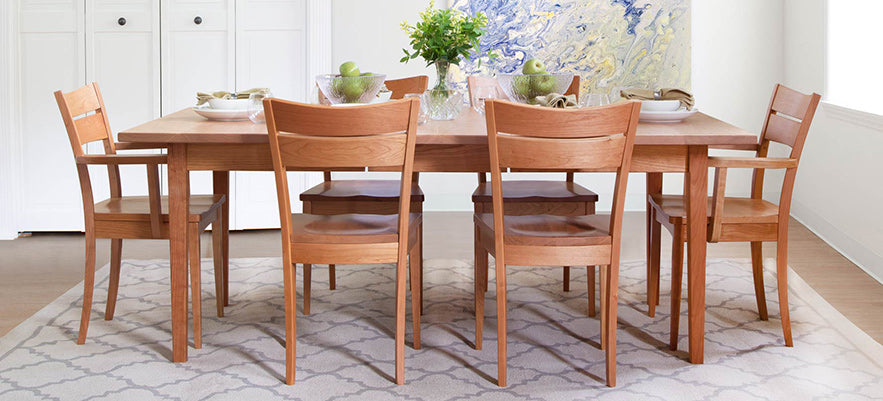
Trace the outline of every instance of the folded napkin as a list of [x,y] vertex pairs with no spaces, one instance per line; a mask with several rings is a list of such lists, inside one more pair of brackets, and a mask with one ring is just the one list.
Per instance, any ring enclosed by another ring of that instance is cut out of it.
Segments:
[[261,92],[268,92],[269,88],[253,88],[244,91],[234,92],[219,91],[210,93],[202,92],[197,92],[197,106],[205,103],[214,98],[221,99],[248,99],[252,93]]
[[662,88],[657,91],[655,91],[648,89],[633,89],[623,89],[620,93],[621,97],[626,99],[643,100],[678,100],[687,110],[691,110],[694,105],[694,99],[692,94],[684,90],[675,88]]
[[534,97],[534,103],[544,107],[559,108],[572,108],[577,107],[576,95],[564,95],[556,93],[551,93],[547,95]]

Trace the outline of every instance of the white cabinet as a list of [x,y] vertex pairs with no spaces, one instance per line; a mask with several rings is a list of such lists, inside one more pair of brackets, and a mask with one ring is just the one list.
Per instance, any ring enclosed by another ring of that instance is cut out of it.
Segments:
[[85,84],[84,19],[84,0],[47,1],[21,0],[20,4],[18,44],[20,48],[18,70],[20,86],[17,102],[20,112],[21,176],[20,201],[22,208],[19,218],[20,230],[82,230],[83,222],[80,189],[68,138],[52,93],[61,88],[70,90]]
[[[14,0],[19,6],[17,67],[20,85],[18,98],[21,133],[21,179],[19,231],[52,231],[81,230],[83,224],[80,191],[69,143],[52,94],[56,90],[70,91],[91,81],[98,82],[115,132],[194,105],[196,91],[241,90],[256,87],[269,87],[277,97],[305,101],[309,78],[330,61],[330,49],[321,48],[328,42],[327,20],[312,25],[308,14],[330,19],[330,2],[321,0]],[[230,179],[231,229],[279,227],[272,172],[234,172]],[[144,167],[130,166],[122,169],[124,195],[146,193]],[[199,172],[191,174],[192,193],[211,193],[211,173]],[[293,195],[322,179],[318,174],[292,174],[291,187]],[[106,173],[98,168],[93,173],[93,186],[97,199],[107,196]],[[93,143],[93,151],[101,146]]]

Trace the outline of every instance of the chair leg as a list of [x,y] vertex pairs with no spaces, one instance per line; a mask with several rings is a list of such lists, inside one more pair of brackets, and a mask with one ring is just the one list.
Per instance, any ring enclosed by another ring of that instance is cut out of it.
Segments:
[[409,258],[410,281],[411,301],[412,306],[413,344],[413,349],[421,349],[420,340],[421,336],[420,329],[420,322],[422,299],[421,289],[422,277],[422,259],[421,250],[418,244],[415,244],[410,253]]
[[780,313],[786,347],[793,347],[793,342],[790,321],[790,316],[788,300],[788,295],[787,276],[788,272],[787,259],[787,227],[785,227],[785,233],[783,234],[781,225],[777,243],[777,285]]
[[587,278],[587,293],[588,303],[588,317],[596,317],[595,288],[595,266],[586,266]]
[[335,290],[336,288],[336,265],[334,264],[329,264],[329,289],[331,290]]
[[563,266],[563,291],[565,292],[569,292],[570,290],[570,266]]
[[84,344],[87,334],[90,317],[93,292],[94,287],[95,269],[96,245],[95,238],[93,230],[87,228],[85,238],[85,270],[84,285],[83,308],[81,314],[81,319],[77,344]]
[[601,320],[601,349],[607,349],[607,278],[608,266],[603,266],[598,266],[598,274],[600,277],[601,298],[600,296]]
[[112,320],[115,312],[115,307],[118,295],[118,291],[121,267],[122,239],[111,239],[111,246],[110,272],[108,290],[107,301],[105,315],[105,320]]
[[296,285],[295,280],[296,276],[295,269],[295,265],[286,253],[284,257],[284,291],[285,313],[285,331],[286,339],[285,343],[286,365],[286,384],[290,385],[294,384],[295,380],[296,340],[295,341],[296,327],[296,296],[295,291]]
[[198,349],[202,348],[201,305],[201,272],[200,235],[198,223],[188,223],[188,235],[189,249],[188,251],[190,259],[189,263],[191,286],[193,317],[194,347]]
[[647,296],[648,310],[648,315],[654,318],[656,307],[659,303],[660,281],[661,242],[661,224],[656,219],[656,212],[651,210],[648,237],[649,235],[648,266],[648,292]]
[[763,272],[762,242],[757,241],[750,243],[754,286],[758,311],[760,319],[765,321],[768,320],[768,314],[765,296],[765,292]]
[[[406,284],[405,279],[407,272],[407,255],[400,250],[396,268],[396,303],[395,314],[396,318],[395,339],[395,380],[397,385],[404,385],[404,359],[405,343],[404,339],[405,335],[406,295]],[[406,246],[400,243],[399,246]]]
[[679,325],[683,273],[683,266],[684,244],[680,229],[676,228],[673,233],[672,238],[672,267],[671,290],[671,304],[670,308],[671,314],[669,348],[673,351],[678,349]]
[[229,269],[229,253],[230,248],[229,243],[229,224],[230,220],[229,213],[229,196],[228,199],[222,206],[222,217],[221,232],[222,238],[221,243],[221,247],[223,251],[223,276],[224,280],[223,293],[223,306],[229,306],[229,276],[230,278]]
[[213,259],[215,282],[217,317],[224,317],[225,283],[228,279],[224,276],[223,237],[222,231],[223,221],[223,213],[219,209],[212,227],[212,237]]
[[[498,356],[498,386],[502,387],[506,387],[507,377],[507,321],[506,298],[506,278],[505,263],[502,258],[495,259],[495,267],[496,295],[497,317],[498,321],[497,328]],[[497,253],[498,257],[502,252]]]
[[303,264],[303,311],[304,315],[309,315],[310,313],[311,284],[311,264]]
[[419,247],[420,261],[420,272],[419,291],[420,295],[419,312],[421,316],[424,312],[424,288],[423,255],[423,223],[421,222],[418,228],[417,235],[419,236],[417,246]]
[[475,319],[475,350],[482,350],[483,327],[485,292],[485,287],[487,283],[488,260],[486,251],[478,243],[478,239],[479,231],[476,225],[475,230],[476,239],[474,252],[474,297]]
[[606,349],[606,375],[608,387],[615,387],[616,383],[616,345],[617,323],[618,289],[618,273],[619,267],[618,262],[615,258],[609,266],[609,270],[606,283],[607,291],[605,303],[605,309],[607,310],[606,319],[607,324],[605,328],[607,333],[606,340],[607,344]]

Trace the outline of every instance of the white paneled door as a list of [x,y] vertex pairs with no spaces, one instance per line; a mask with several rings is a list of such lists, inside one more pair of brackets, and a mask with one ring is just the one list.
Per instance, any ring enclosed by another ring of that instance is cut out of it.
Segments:
[[[237,90],[243,90],[256,87],[268,87],[276,97],[293,100],[302,101],[306,100],[306,4],[304,0],[238,0],[236,7],[237,20],[236,29],[236,63]],[[233,217],[232,227],[238,229],[279,227],[279,217],[273,172],[236,172],[231,207]],[[289,173],[289,187],[294,210],[300,209],[299,194],[306,189],[310,178],[321,180],[321,173]]]
[[81,194],[69,140],[52,93],[58,89],[71,90],[85,84],[84,19],[84,0],[20,0],[18,80],[20,84],[18,103],[21,121],[21,174],[20,203],[23,207],[19,217],[19,224],[28,230],[83,230]]

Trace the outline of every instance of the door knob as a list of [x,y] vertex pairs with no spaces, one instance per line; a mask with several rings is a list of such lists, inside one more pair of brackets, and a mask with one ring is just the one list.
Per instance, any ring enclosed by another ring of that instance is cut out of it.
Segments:
[[122,26],[126,25],[127,21],[126,18],[122,17],[120,17],[117,22],[118,22],[119,25]]
[[201,16],[196,16],[194,19],[194,23],[198,25],[200,25],[203,21],[203,20]]

